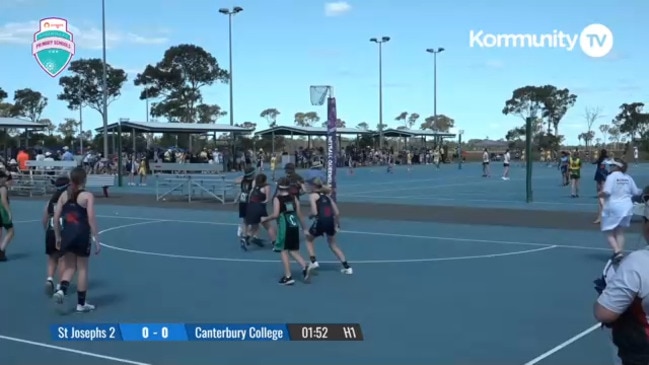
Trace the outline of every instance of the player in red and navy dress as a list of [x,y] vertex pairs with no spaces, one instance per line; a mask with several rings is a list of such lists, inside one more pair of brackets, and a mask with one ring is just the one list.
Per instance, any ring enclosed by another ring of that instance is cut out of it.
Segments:
[[94,202],[94,195],[84,190],[87,175],[83,167],[77,167],[70,172],[70,184],[66,191],[61,195],[54,210],[53,223],[56,242],[56,248],[62,256],[64,268],[58,288],[52,297],[57,303],[62,304],[67,294],[70,283],[76,272],[77,276],[77,312],[88,312],[96,308],[85,300],[88,286],[88,265],[92,242],[95,242],[95,254],[99,254],[101,248],[98,238],[98,229],[96,221]]
[[348,263],[344,254],[337,244],[336,234],[339,229],[339,211],[337,205],[330,195],[332,190],[323,184],[324,183],[318,178],[308,181],[312,192],[309,196],[310,210],[310,215],[314,220],[306,235],[306,240],[307,248],[313,268],[319,267],[316,257],[314,243],[315,239],[322,236],[326,236],[327,241],[331,250],[340,261],[343,267],[340,271],[345,274],[352,274],[353,270]]
[[[62,264],[59,268],[58,262],[59,263],[61,257],[59,252],[56,247],[56,240],[53,219],[55,210],[61,195],[65,192],[69,184],[69,177],[58,177],[54,183],[56,190],[46,205],[44,209],[42,221],[45,231],[45,252],[48,257],[47,262],[47,277],[45,285],[45,289],[46,295],[51,296],[54,294],[55,290],[54,277],[57,270],[58,269],[62,271]],[[61,276],[59,272],[59,277]]]

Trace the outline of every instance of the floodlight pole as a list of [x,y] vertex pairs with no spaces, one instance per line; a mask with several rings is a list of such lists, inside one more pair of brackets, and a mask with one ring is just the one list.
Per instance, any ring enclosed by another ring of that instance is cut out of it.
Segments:
[[434,70],[433,81],[434,85],[433,96],[433,109],[434,107],[433,120],[436,121],[437,119],[437,55],[445,51],[445,48],[440,47],[436,48],[432,48],[426,49],[426,52],[433,54],[433,64]]
[[[233,93],[233,67],[232,26],[232,20],[234,15],[243,11],[243,8],[236,6],[230,9],[228,8],[222,8],[217,11],[222,14],[228,16],[228,38],[229,60],[229,117],[230,127],[234,126],[234,116]],[[235,148],[234,143],[235,139],[235,135],[233,132],[231,136],[232,140],[231,157],[234,161]]]
[[[103,96],[102,105],[103,132],[104,134],[103,138],[104,148],[104,158],[109,159],[108,152],[108,94],[107,79],[106,42],[106,28],[105,5],[105,0],[102,0],[102,72],[102,98]],[[121,149],[118,153],[121,153]],[[118,169],[122,167],[120,166]]]
[[379,38],[371,38],[370,42],[376,43],[378,46],[378,55],[379,87],[379,149],[382,150],[383,146],[383,81],[382,68],[383,68],[382,61],[382,44],[389,42],[391,38],[386,36]]

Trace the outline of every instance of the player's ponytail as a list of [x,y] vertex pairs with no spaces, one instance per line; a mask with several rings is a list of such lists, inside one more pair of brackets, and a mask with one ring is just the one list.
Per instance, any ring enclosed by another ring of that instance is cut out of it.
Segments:
[[326,194],[326,195],[331,194],[332,190],[332,188],[328,185],[324,184],[320,178],[314,178],[311,183],[314,187],[314,191],[319,193]]
[[332,188],[328,185],[322,185],[318,190],[322,193],[328,195],[332,193]]
[[68,198],[71,198],[77,194],[84,186],[86,182],[87,175],[85,170],[81,167],[77,167],[70,171],[70,183],[68,187]]

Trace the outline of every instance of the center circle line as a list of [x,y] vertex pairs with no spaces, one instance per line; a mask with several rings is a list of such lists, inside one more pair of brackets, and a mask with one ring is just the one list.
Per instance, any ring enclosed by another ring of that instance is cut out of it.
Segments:
[[[420,263],[469,260],[486,259],[522,255],[540,252],[554,249],[558,245],[548,245],[532,249],[480,255],[458,256],[433,258],[405,259],[381,260],[354,260],[353,264],[387,264]],[[172,254],[141,250],[128,249],[111,245],[101,241],[102,247],[127,253],[149,256],[162,257],[174,259],[178,259],[221,262],[252,263],[270,263],[277,264],[281,260],[236,258],[199,256],[176,254]],[[162,219],[116,226],[105,229],[99,232],[100,235],[110,232],[126,228],[139,226],[156,223],[169,222],[175,222],[174,220]],[[319,261],[324,264],[339,264],[339,261]]]

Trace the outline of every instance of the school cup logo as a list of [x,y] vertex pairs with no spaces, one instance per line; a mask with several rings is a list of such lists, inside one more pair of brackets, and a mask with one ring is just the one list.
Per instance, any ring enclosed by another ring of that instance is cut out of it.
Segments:
[[34,41],[32,45],[32,52],[37,62],[46,73],[53,77],[57,76],[66,69],[72,58],[75,53],[75,45],[73,41],[73,35],[68,29],[68,21],[64,19],[51,17],[40,20],[39,30],[34,35]]

